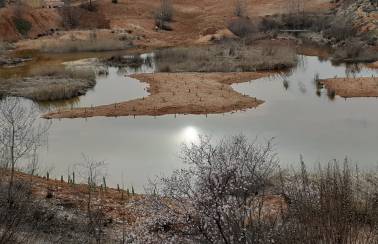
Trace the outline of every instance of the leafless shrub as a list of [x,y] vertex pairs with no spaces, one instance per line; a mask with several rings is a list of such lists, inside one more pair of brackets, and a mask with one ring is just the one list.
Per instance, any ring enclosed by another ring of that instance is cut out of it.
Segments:
[[368,47],[364,46],[365,45],[361,42],[360,42],[352,40],[351,41],[347,41],[343,47],[340,47],[336,49],[332,56],[332,61],[337,63],[340,62],[354,63],[363,62],[373,62],[378,59],[378,54]]
[[349,164],[346,160],[341,168],[336,161],[331,163],[323,169],[319,165],[319,170],[313,174],[308,173],[302,161],[301,171],[295,173],[282,181],[283,189],[283,194],[287,197],[288,209],[283,220],[287,223],[284,227],[283,236],[283,240],[292,243],[376,243],[378,240],[378,213],[376,203],[376,189],[373,185],[377,183],[376,178],[372,180],[374,183],[369,182],[364,174],[360,174],[358,171],[354,172],[349,168]]
[[124,56],[118,55],[120,56],[113,56],[105,61],[108,65],[122,67],[122,66],[126,66],[134,68],[138,68],[142,66],[142,65],[147,61],[140,56],[141,55]]
[[353,24],[352,20],[346,16],[342,18],[338,18],[333,21],[328,29],[324,31],[324,35],[328,38],[334,38],[337,42],[345,40],[354,37],[357,33],[357,31]]
[[174,10],[172,5],[171,0],[161,0],[160,6],[159,7],[155,12],[154,16],[155,20],[155,24],[159,29],[164,30],[171,31],[172,29],[169,23],[170,22],[171,22],[173,18]]
[[230,23],[228,25],[228,29],[236,35],[240,37],[244,37],[252,35],[257,32],[257,29],[250,19],[245,17],[243,17],[230,21]]
[[10,206],[7,201],[8,183],[9,171],[1,169],[0,172],[1,177],[0,180],[0,243],[9,244],[38,243],[90,243],[85,234],[86,229],[83,226],[83,217],[80,211],[64,209],[57,207],[53,199],[49,199],[39,198],[32,193],[32,186],[29,181],[24,181],[18,178],[15,179],[13,193],[13,197],[14,203]]
[[330,25],[328,24],[331,22],[331,18],[329,15],[321,14],[315,14],[307,12],[301,13],[295,13],[278,15],[266,16],[262,19],[259,25],[259,29],[262,31],[266,31],[289,30],[306,30],[318,32],[323,31],[328,29]]
[[173,17],[174,11],[171,0],[161,0],[161,2],[159,8],[156,10],[155,15],[155,19],[160,20],[165,22],[169,22],[172,21]]
[[9,180],[8,193],[7,199],[10,206],[14,203],[14,176],[16,169],[16,164],[23,158],[27,156],[36,147],[41,145],[49,127],[49,124],[42,124],[37,121],[38,115],[36,108],[33,104],[29,105],[18,98],[6,97],[0,101],[0,150],[5,158],[5,163],[4,168],[11,171]]
[[106,186],[102,185],[100,189],[99,185],[99,181],[104,177],[104,173],[105,163],[102,161],[95,161],[89,158],[84,155],[84,163],[80,164],[80,172],[82,176],[87,182],[87,190],[86,207],[87,217],[88,223],[87,223],[89,238],[93,238],[98,244],[104,241],[105,235],[104,229],[106,220],[105,215],[102,208],[101,197],[102,192]]
[[98,7],[97,3],[91,0],[89,0],[89,1],[85,3],[81,3],[80,6],[82,8],[88,11],[95,12],[97,12],[98,8]]
[[123,50],[129,48],[132,44],[132,43],[125,41],[114,40],[108,39],[96,39],[96,41],[88,40],[77,40],[57,41],[53,41],[42,43],[40,49],[42,52],[55,53],[80,52],[89,51],[97,52],[106,51],[119,50]]
[[271,56],[264,56],[264,48],[246,45],[242,42],[236,42],[230,41],[207,47],[189,47],[161,49],[155,52],[155,58],[157,66],[159,70],[169,66],[172,72],[237,72],[289,68],[295,66],[297,61],[295,51],[288,47],[283,47],[278,49],[271,53]]
[[171,177],[163,178],[161,182],[161,187],[153,187],[151,193],[155,198],[155,209],[160,212],[158,217],[151,222],[150,231],[160,233],[169,233],[173,232],[178,235],[191,236],[196,242],[213,243],[267,243],[270,239],[276,224],[276,220],[269,221],[265,219],[263,211],[264,201],[264,193],[270,184],[270,178],[276,166],[277,161],[270,142],[263,146],[248,143],[244,136],[237,136],[220,141],[217,145],[211,144],[209,138],[201,137],[199,143],[183,147],[182,158],[188,167],[174,172]]
[[60,12],[63,20],[63,24],[66,29],[71,29],[76,28],[80,26],[80,17],[81,13],[76,7],[72,7],[70,3],[65,4],[64,7],[63,7]]
[[14,183],[13,190],[13,199],[14,203],[11,205],[7,202],[8,196],[8,192],[9,184],[2,179],[1,178],[0,185],[0,195],[1,193],[0,202],[0,243],[21,243],[29,239],[33,239],[35,237],[30,233],[24,232],[21,227],[25,217],[28,216],[32,204],[31,201],[31,192],[29,187],[25,184],[20,184],[17,182]]

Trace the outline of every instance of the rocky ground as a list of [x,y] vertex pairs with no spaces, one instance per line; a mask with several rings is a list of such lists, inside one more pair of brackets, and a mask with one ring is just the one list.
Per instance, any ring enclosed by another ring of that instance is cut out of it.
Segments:
[[365,33],[369,33],[377,38],[378,32],[378,5],[377,1],[371,0],[357,0],[352,3],[348,5],[348,1],[339,1],[338,6],[335,10],[336,10],[336,16],[348,16],[352,21],[358,28],[360,32]]

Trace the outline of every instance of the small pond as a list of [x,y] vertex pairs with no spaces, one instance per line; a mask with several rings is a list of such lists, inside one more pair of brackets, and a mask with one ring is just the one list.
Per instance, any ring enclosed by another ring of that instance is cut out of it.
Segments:
[[[83,160],[82,154],[97,160],[104,160],[107,164],[107,177],[110,184],[123,184],[141,189],[148,179],[157,175],[168,174],[174,169],[182,167],[179,157],[180,145],[184,142],[195,141],[199,134],[211,135],[215,140],[223,137],[242,133],[250,139],[262,142],[274,137],[275,147],[282,166],[297,165],[301,154],[307,163],[314,166],[320,163],[325,163],[333,159],[343,160],[347,156],[362,169],[372,169],[378,166],[378,98],[361,98],[345,99],[338,97],[330,98],[324,89],[317,91],[314,78],[317,73],[320,78],[355,76],[377,76],[378,72],[361,66],[332,65],[330,61],[321,60],[317,57],[299,55],[300,62],[297,67],[286,74],[268,77],[245,83],[232,85],[239,92],[267,101],[257,108],[241,112],[211,115],[169,115],[157,117],[144,116],[138,117],[71,119],[53,120],[52,126],[49,132],[49,142],[47,147],[41,150],[40,160],[45,169],[49,169],[54,177],[58,178]],[[126,76],[135,72],[154,72],[153,63],[138,70],[110,68],[108,76],[99,76],[96,87],[85,95],[75,100],[75,106],[87,106],[105,104],[127,100],[148,95],[145,84]]]

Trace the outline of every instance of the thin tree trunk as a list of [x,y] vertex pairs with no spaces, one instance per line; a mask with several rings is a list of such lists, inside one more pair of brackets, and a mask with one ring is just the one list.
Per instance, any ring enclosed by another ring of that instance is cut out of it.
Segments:
[[13,199],[12,200],[13,196],[12,191],[14,178],[15,160],[14,156],[14,152],[15,136],[14,137],[15,129],[13,124],[12,127],[12,133],[10,153],[11,153],[11,175],[8,190],[8,201],[10,205],[12,205]]

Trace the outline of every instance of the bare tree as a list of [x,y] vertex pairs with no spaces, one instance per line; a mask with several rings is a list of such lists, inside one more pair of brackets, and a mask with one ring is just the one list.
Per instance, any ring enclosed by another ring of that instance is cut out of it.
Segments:
[[64,6],[61,11],[62,18],[63,20],[63,25],[68,29],[74,28],[79,26],[80,22],[80,12],[75,10],[75,8],[71,6],[71,0],[65,0],[64,2]]
[[173,6],[171,0],[161,0],[160,6],[159,7],[155,12],[155,24],[158,28],[166,30],[171,30],[171,28],[168,23],[168,22],[172,21],[174,12]]
[[11,171],[8,190],[8,200],[11,205],[12,201],[12,192],[16,163],[22,158],[27,157],[32,150],[42,145],[44,136],[46,136],[50,123],[42,123],[38,121],[39,115],[34,104],[28,104],[23,100],[19,98],[7,97],[0,102],[0,150],[5,158],[5,167]]
[[264,192],[269,185],[271,176],[277,163],[275,155],[272,151],[272,145],[269,141],[264,147],[248,143],[244,136],[236,136],[222,141],[216,145],[211,144],[210,139],[206,137],[201,137],[200,142],[189,146],[184,146],[182,159],[189,166],[184,169],[175,171],[171,177],[162,179],[162,183],[151,187],[150,194],[155,200],[152,206],[153,212],[159,213],[150,228],[156,232],[166,232],[172,230],[184,236],[191,236],[199,242],[208,243],[267,243],[273,231],[276,221],[270,222],[265,221],[262,212],[264,205]]
[[84,163],[80,164],[82,176],[87,179],[87,186],[88,190],[87,195],[87,209],[88,225],[88,229],[90,237],[94,237],[97,243],[101,243],[104,238],[104,232],[103,230],[104,226],[105,218],[104,214],[102,210],[102,206],[100,197],[101,191],[100,193],[101,188],[98,187],[101,179],[103,179],[104,174],[105,164],[103,161],[95,161],[84,155]]

